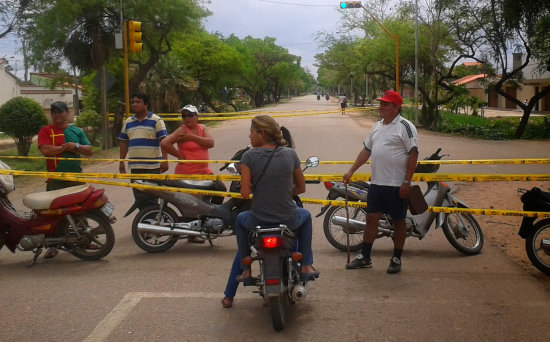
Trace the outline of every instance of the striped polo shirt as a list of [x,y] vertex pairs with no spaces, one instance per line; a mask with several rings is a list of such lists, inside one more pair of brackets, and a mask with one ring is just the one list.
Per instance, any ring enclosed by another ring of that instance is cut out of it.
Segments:
[[[167,135],[166,127],[164,121],[158,116],[149,111],[146,118],[140,121],[134,115],[125,120],[119,136],[119,140],[125,140],[129,141],[128,148],[128,159],[162,159],[162,155],[160,145],[160,140]],[[155,169],[160,167],[160,163],[154,162],[141,162],[129,162],[130,169]]]

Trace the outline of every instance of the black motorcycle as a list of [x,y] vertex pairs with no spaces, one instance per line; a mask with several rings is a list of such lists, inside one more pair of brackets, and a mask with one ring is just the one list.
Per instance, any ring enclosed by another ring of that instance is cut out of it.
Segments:
[[[537,217],[524,217],[518,233],[525,241],[525,246],[528,257],[534,266],[545,274],[550,275],[550,218],[541,219],[537,221]],[[537,211],[550,212],[550,192],[546,192],[537,187],[534,187],[530,190],[522,189],[518,189],[518,193],[522,193],[521,199],[524,211]]]

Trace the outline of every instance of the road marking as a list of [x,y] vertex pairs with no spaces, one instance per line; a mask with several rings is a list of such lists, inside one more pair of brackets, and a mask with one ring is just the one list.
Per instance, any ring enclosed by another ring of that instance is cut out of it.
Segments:
[[[96,326],[84,341],[85,342],[100,342],[106,340],[109,335],[118,327],[143,298],[200,298],[211,299],[220,297],[220,293],[208,293],[196,292],[192,293],[172,292],[131,292],[126,294],[116,307]],[[251,294],[250,296],[243,296],[244,298],[248,297],[252,298]]]
[[[84,340],[84,342],[104,342],[108,337],[126,318],[142,299],[147,298],[181,298],[204,299],[220,299],[220,293],[192,292],[187,293],[181,292],[131,292],[126,294],[116,307],[107,314],[104,319],[100,321],[88,336]],[[339,303],[347,303],[370,302],[374,305],[383,304],[413,304],[418,302],[415,298],[405,300],[388,297],[382,297],[370,298],[351,296],[344,297],[328,295],[324,296],[318,294],[308,300],[310,301],[326,303],[328,301],[333,301]],[[515,303],[520,306],[527,307],[535,307],[539,308],[547,305],[538,301],[531,301],[529,302],[519,302]],[[429,300],[428,303],[439,305],[448,305],[448,299]],[[250,292],[245,294],[239,294],[239,298],[244,299],[258,298],[258,296]],[[455,300],[453,305],[472,305],[471,301],[466,300],[462,301]],[[493,302],[488,302],[484,304],[493,304]],[[514,303],[507,303],[508,306]]]

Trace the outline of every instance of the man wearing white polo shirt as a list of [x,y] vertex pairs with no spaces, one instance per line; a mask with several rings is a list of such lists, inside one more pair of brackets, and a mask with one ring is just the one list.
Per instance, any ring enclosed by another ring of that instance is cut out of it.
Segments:
[[395,229],[393,238],[394,244],[394,253],[391,259],[387,272],[391,274],[401,272],[401,257],[406,237],[406,218],[407,205],[406,198],[411,185],[411,180],[418,160],[418,134],[415,126],[400,115],[402,102],[401,96],[395,91],[387,90],[382,97],[375,99],[380,101],[379,114],[382,120],[376,122],[369,135],[364,142],[364,147],[359,153],[354,163],[342,179],[346,184],[357,169],[371,159],[371,184],[367,197],[367,223],[363,238],[362,251],[351,262],[346,265],[347,269],[368,268],[373,267],[370,258],[372,246],[377,234],[378,224],[380,218],[383,213],[389,214],[394,221]]

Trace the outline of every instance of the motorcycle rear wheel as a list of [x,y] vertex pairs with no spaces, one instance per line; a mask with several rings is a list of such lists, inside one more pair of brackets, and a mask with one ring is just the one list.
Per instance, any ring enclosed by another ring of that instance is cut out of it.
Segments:
[[153,225],[158,225],[169,224],[178,222],[178,216],[170,207],[165,207],[162,211],[162,217],[160,217],[160,207],[158,205],[146,207],[137,214],[132,223],[132,236],[136,244],[143,250],[150,253],[157,253],[164,252],[171,248],[176,243],[179,238],[177,235],[165,234],[159,234],[147,232],[138,232],[138,223],[145,223]]
[[[326,212],[323,225],[324,234],[330,244],[341,251],[347,251],[347,240],[346,233],[343,228],[344,227],[332,223],[332,216],[339,216],[346,217],[346,211],[345,207],[333,206]],[[363,240],[363,230],[349,234],[350,244],[350,251],[357,251],[361,249],[361,244]],[[366,222],[366,210],[363,208],[349,208],[350,214],[350,219],[358,220]]]
[[[471,214],[465,214],[451,213],[446,215],[445,222],[442,227],[445,236],[451,245],[460,252],[467,255],[474,255],[480,253],[483,247],[484,239],[482,231],[479,224]],[[465,225],[461,229],[461,222]]]
[[64,220],[64,225],[61,230],[68,239],[74,237],[78,239],[78,244],[66,246],[74,256],[83,260],[98,260],[108,255],[114,246],[115,241],[115,237],[113,229],[107,218],[102,214],[95,212],[86,212],[85,214],[73,216],[76,225],[76,229],[81,236],[80,238],[76,237],[75,229],[71,225],[68,220]]
[[532,264],[543,273],[550,275],[550,247],[547,245],[550,244],[550,219],[544,219],[536,223],[530,235],[526,239],[525,246],[528,257]]
[[272,321],[273,326],[274,330],[279,331],[283,330],[285,326],[285,320],[286,312],[285,314],[286,304],[286,295],[280,295],[269,298],[269,304]]

